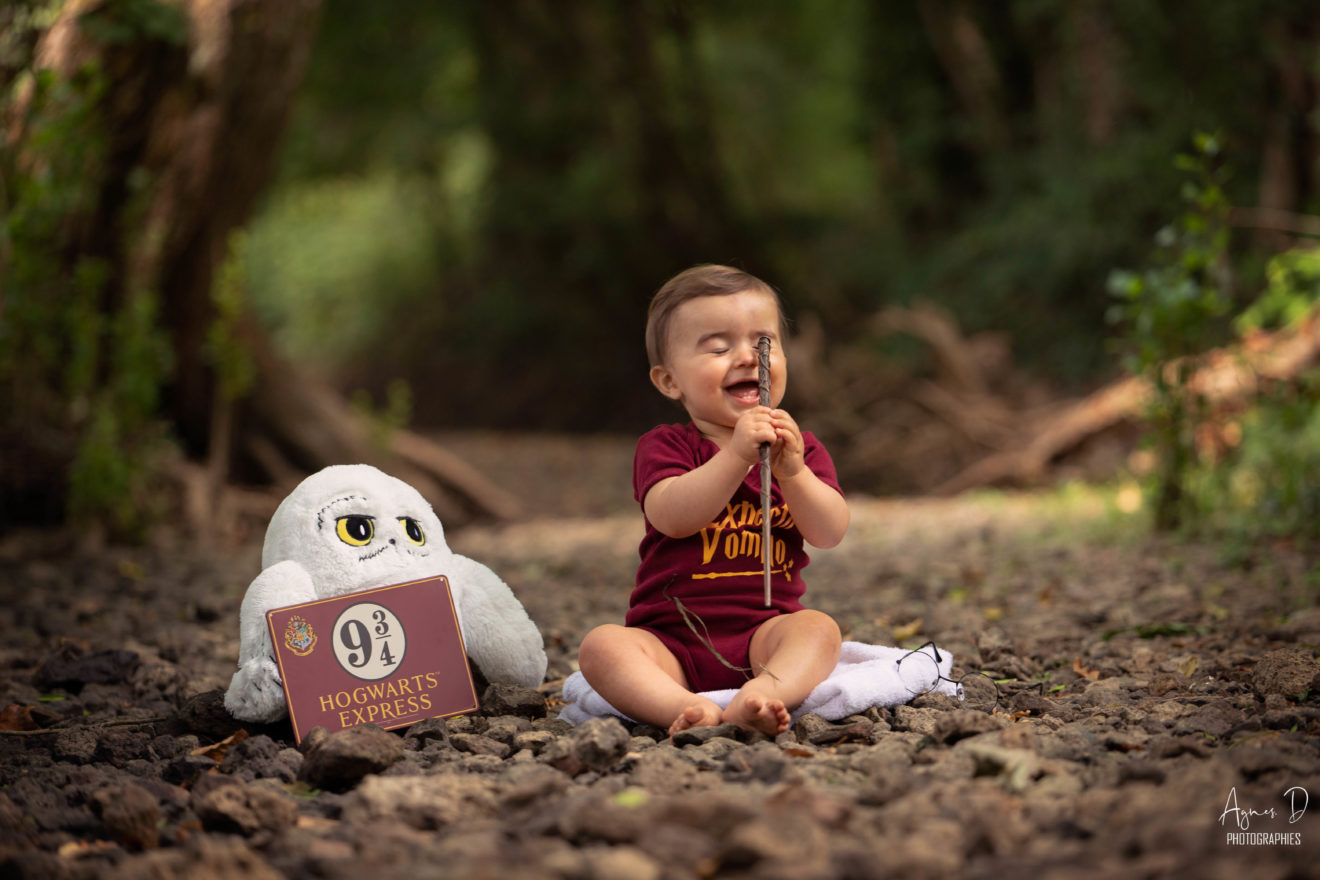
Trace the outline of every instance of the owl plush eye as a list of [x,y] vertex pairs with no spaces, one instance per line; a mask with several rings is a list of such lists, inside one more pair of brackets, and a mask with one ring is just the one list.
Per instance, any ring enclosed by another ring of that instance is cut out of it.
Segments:
[[402,525],[407,536],[412,543],[416,545],[421,546],[426,543],[426,538],[417,520],[410,517],[399,517],[398,522]]
[[374,525],[370,516],[359,515],[348,515],[339,517],[336,521],[336,533],[343,542],[355,547],[362,547],[371,541],[374,535]]

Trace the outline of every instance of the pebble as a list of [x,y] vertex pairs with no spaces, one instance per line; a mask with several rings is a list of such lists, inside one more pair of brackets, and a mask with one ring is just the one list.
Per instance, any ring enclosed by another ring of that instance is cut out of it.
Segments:
[[1256,692],[1263,697],[1270,695],[1277,695],[1293,700],[1298,699],[1312,687],[1312,682],[1320,673],[1320,663],[1312,649],[1298,646],[1270,651],[1257,661],[1252,674],[1252,685]]
[[292,798],[261,785],[238,782],[234,784],[220,786],[195,799],[192,807],[205,829],[251,836],[260,830],[278,832],[294,824],[297,816],[297,806]]
[[625,755],[631,737],[624,725],[617,718],[601,718],[589,720],[573,728],[565,735],[558,738],[546,747],[539,756],[540,760],[572,777],[590,770],[598,771],[607,769]]
[[111,784],[96,791],[93,797],[93,806],[111,839],[130,849],[148,849],[156,847],[159,841],[159,824],[161,816],[157,797],[140,786],[132,783]]
[[545,698],[538,690],[510,684],[491,684],[484,692],[480,702],[480,713],[489,716],[515,716],[529,719],[546,717],[547,707]]
[[298,772],[298,778],[316,787],[334,791],[344,791],[352,787],[368,774],[379,773],[402,759],[404,750],[400,737],[375,725],[366,724],[314,738],[314,743],[305,749],[305,757]]

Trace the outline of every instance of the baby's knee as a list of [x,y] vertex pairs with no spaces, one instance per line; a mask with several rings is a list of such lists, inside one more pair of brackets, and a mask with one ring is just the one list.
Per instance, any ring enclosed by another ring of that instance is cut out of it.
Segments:
[[578,655],[579,667],[586,671],[586,667],[599,663],[612,662],[613,655],[626,643],[627,637],[626,627],[616,624],[604,624],[596,627],[587,633],[580,645]]
[[794,613],[795,622],[801,627],[803,631],[818,639],[824,644],[841,644],[842,638],[840,627],[834,619],[829,615],[813,609],[804,609]]

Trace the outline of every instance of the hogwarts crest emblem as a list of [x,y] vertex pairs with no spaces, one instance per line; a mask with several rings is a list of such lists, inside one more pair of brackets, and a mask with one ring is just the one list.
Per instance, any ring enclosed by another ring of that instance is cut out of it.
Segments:
[[304,618],[295,615],[289,618],[284,631],[284,645],[297,656],[304,656],[312,652],[317,640],[317,636],[311,625]]

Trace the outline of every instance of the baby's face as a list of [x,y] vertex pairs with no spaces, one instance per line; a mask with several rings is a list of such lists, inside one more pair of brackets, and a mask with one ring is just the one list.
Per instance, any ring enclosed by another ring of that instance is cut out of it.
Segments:
[[758,405],[758,341],[763,335],[770,338],[771,407],[778,407],[786,391],[787,371],[779,330],[781,317],[774,297],[761,291],[747,290],[733,294],[701,297],[685,302],[674,311],[669,328],[665,364],[652,368],[651,379],[664,395],[681,402],[698,427],[732,428],[744,412]]

